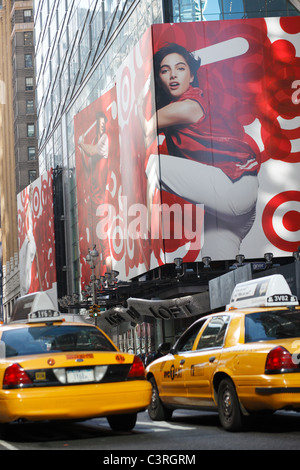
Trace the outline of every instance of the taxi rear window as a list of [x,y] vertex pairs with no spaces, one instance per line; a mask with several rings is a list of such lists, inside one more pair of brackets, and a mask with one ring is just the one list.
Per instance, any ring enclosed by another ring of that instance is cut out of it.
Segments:
[[90,326],[68,325],[53,325],[49,326],[26,327],[4,331],[1,339],[4,341],[6,348],[6,357],[10,357],[24,355],[41,354],[45,354],[49,352],[86,351],[116,351],[116,349],[101,332],[97,328]]
[[278,310],[272,311],[272,310],[253,313],[245,316],[245,342],[251,342],[278,339],[291,338],[300,337],[300,312],[293,309],[291,310]]

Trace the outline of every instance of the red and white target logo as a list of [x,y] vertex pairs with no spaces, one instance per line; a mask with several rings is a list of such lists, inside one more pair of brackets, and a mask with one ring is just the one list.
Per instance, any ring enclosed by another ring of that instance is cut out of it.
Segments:
[[272,244],[281,250],[288,252],[298,251],[297,250],[300,243],[300,191],[286,191],[274,196],[265,207],[262,217],[262,224],[264,232],[266,236]]
[[121,79],[121,88],[120,86],[121,94],[121,108],[122,116],[125,122],[126,122],[130,111],[131,99],[132,99],[131,94],[131,76],[129,68],[126,66],[123,71]]
[[122,218],[119,216],[115,216],[117,217],[114,217],[111,223],[110,232],[110,237],[109,237],[111,253],[114,260],[119,261],[123,258],[124,254],[124,224]]
[[36,185],[33,190],[32,201],[32,206],[35,218],[36,217],[38,217],[40,210],[40,206],[41,202],[40,199],[40,194],[39,189]]

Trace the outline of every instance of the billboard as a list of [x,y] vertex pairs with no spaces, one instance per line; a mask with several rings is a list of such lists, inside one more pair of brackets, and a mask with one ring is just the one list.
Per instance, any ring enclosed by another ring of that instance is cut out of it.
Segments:
[[[300,170],[299,109],[300,23],[298,17],[224,21],[153,26],[153,46],[156,86],[156,97],[159,135],[165,137],[164,146],[160,152],[161,184],[163,189],[195,202],[202,202],[205,207],[203,256],[210,256],[213,260],[233,259],[240,252],[249,258],[262,257],[265,252],[273,252],[275,256],[285,256],[297,249],[300,240],[299,181]],[[184,73],[179,67],[189,69],[187,88],[182,92],[180,85],[183,81]],[[178,70],[172,69],[171,58],[178,58]],[[184,50],[193,53],[191,57]],[[172,116],[171,107],[176,110]]]
[[97,277],[112,269],[112,262],[117,263],[122,259],[123,241],[116,230],[119,211],[119,199],[121,187],[120,172],[118,128],[116,94],[114,87],[74,117],[75,154],[76,162],[78,210],[78,220],[80,259],[82,287],[90,283],[91,269],[86,260],[87,253],[95,244],[100,255],[100,261],[96,266],[96,273]]
[[[300,149],[299,126],[300,88],[300,21],[298,17],[288,17],[153,25],[129,54],[118,71],[115,88],[108,93],[114,93],[116,122],[115,147],[119,144],[119,151],[115,150],[114,163],[118,180],[118,197],[114,202],[114,217],[106,217],[109,245],[119,249],[111,252],[111,265],[121,273],[120,278],[130,278],[180,257],[186,262],[200,261],[203,256],[209,256],[214,260],[231,260],[240,252],[248,258],[260,258],[267,252],[273,252],[274,256],[288,256],[300,246]],[[78,115],[75,121],[75,140],[80,120],[88,128],[89,113],[105,99],[105,95]],[[98,204],[96,224],[102,223],[103,214]],[[108,187],[101,184],[102,192]],[[82,198],[79,188],[78,199]]]
[[20,192],[17,197],[18,221],[19,262],[20,270],[20,290],[21,296],[35,292],[42,291],[46,291],[53,301],[57,301],[56,276],[55,247],[55,237],[53,203],[53,170],[49,170]]

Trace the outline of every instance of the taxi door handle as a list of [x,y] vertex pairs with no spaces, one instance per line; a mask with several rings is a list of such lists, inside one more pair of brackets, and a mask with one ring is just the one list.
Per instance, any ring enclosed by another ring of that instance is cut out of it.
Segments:
[[216,357],[217,356],[212,356],[209,358],[209,362],[212,363],[215,361]]
[[185,359],[181,359],[183,360],[180,360],[180,365],[184,365],[185,361]]

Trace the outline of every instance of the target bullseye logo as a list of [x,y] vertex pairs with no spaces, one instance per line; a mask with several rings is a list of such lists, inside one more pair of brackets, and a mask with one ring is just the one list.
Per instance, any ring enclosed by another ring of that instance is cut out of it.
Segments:
[[281,250],[288,252],[298,251],[297,250],[300,243],[300,191],[286,191],[274,196],[265,207],[262,217],[262,224],[264,232],[266,236],[272,244]]
[[122,116],[125,122],[127,121],[130,109],[131,99],[131,78],[130,71],[128,67],[125,67],[122,74],[121,83],[121,108]]
[[40,196],[39,189],[36,185],[33,190],[32,203],[33,211],[36,218],[39,214],[40,208]]

